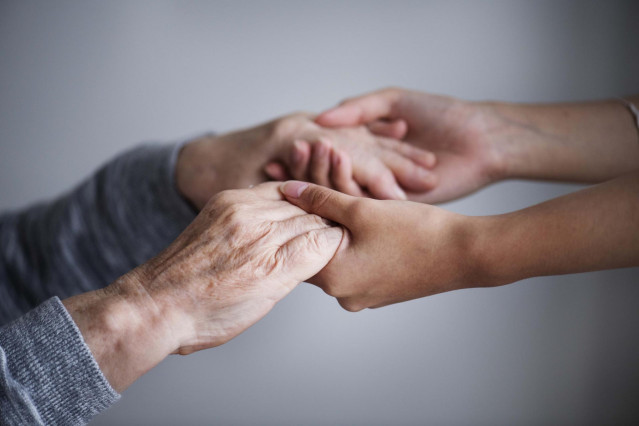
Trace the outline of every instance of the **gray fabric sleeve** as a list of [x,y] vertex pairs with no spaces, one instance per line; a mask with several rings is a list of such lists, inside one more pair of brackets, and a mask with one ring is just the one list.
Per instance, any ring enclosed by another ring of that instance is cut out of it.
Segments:
[[84,423],[117,400],[118,396],[103,376],[77,328],[59,299],[103,287],[156,254],[169,244],[195,218],[195,212],[175,189],[174,170],[180,145],[143,145],[113,159],[92,176],[73,190],[57,199],[36,205],[23,211],[0,214],[0,325],[19,318],[0,329],[0,424],[75,424]]
[[91,177],[67,194],[53,201],[39,204],[20,212],[8,213],[0,216],[0,325],[12,320],[53,296],[64,298],[106,286],[117,278],[155,255],[169,244],[195,218],[195,212],[176,190],[174,180],[174,167],[181,144],[141,146],[123,154],[110,161]]
[[0,423],[4,425],[66,425],[85,424],[94,416],[107,408],[119,399],[119,394],[113,390],[100,370],[79,330],[58,298],[54,297],[16,320],[0,329]]

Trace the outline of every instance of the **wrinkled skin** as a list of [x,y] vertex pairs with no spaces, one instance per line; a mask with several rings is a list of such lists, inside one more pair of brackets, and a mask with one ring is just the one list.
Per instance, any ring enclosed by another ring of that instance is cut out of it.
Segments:
[[171,311],[171,316],[179,319],[181,338],[177,352],[184,354],[225,343],[259,320],[298,284],[318,272],[333,256],[342,238],[342,228],[330,226],[318,216],[307,213],[283,200],[275,183],[267,183],[251,189],[222,192],[212,199],[189,227],[163,252],[139,269],[145,289],[159,305]]

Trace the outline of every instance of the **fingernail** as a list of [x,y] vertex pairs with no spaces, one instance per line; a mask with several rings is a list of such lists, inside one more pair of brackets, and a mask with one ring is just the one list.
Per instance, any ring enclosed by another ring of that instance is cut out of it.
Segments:
[[297,181],[291,181],[283,183],[280,187],[281,192],[285,195],[292,198],[299,198],[303,191],[308,187],[308,183]]
[[395,186],[394,188],[394,192],[398,199],[399,198],[401,200],[407,200],[407,196],[405,192],[398,186]]

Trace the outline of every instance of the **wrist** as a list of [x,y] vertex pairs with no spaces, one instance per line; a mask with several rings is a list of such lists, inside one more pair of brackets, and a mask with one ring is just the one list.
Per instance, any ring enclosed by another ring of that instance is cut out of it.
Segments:
[[453,107],[456,112],[455,122],[463,123],[463,137],[469,140],[469,144],[476,153],[474,161],[479,168],[480,173],[485,179],[484,184],[495,182],[509,177],[509,171],[507,153],[504,149],[505,135],[507,124],[498,113],[497,103],[491,102],[476,102],[456,99]]
[[516,151],[517,146],[513,142],[518,141],[521,136],[517,134],[517,128],[504,114],[504,110],[510,108],[510,105],[503,103],[489,101],[491,102],[473,102],[479,124],[478,127],[480,129],[478,137],[482,139],[482,145],[485,146],[488,152],[484,166],[486,175],[488,175],[492,182],[516,177],[517,171],[515,166],[517,163],[520,152]]
[[469,232],[472,236],[468,251],[473,266],[471,270],[473,275],[473,287],[493,287],[508,284],[525,278],[517,260],[518,253],[517,238],[511,235],[511,215],[497,215],[481,217],[468,217]]
[[210,197],[211,188],[214,188],[217,181],[217,171],[215,165],[209,160],[215,157],[215,148],[217,138],[210,134],[199,137],[184,144],[179,151],[175,167],[175,182],[177,189],[181,196],[193,206],[198,211],[204,206]]
[[120,392],[160,362],[169,354],[178,348],[178,337],[170,325],[171,316],[163,312],[141,285],[137,271],[134,270],[104,289],[86,293],[64,300],[63,303],[81,332],[85,341],[105,376],[113,388]]
[[314,117],[311,113],[305,112],[295,112],[274,120],[267,124],[267,135],[262,145],[263,150],[267,152],[271,158],[286,162],[288,161],[288,156],[291,146],[295,140],[315,135],[321,127],[313,121]]

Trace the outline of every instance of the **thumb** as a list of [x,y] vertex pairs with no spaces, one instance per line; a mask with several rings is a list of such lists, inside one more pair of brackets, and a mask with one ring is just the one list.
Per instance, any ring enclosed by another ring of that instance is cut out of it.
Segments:
[[344,101],[338,106],[321,113],[315,120],[317,124],[327,127],[354,126],[366,124],[379,119],[393,119],[393,112],[398,101],[401,95],[400,91],[393,89],[387,89]]
[[341,224],[348,222],[349,208],[356,198],[322,186],[298,181],[289,181],[284,183],[280,186],[280,190],[288,201],[292,204],[299,207],[309,213],[315,214]]

